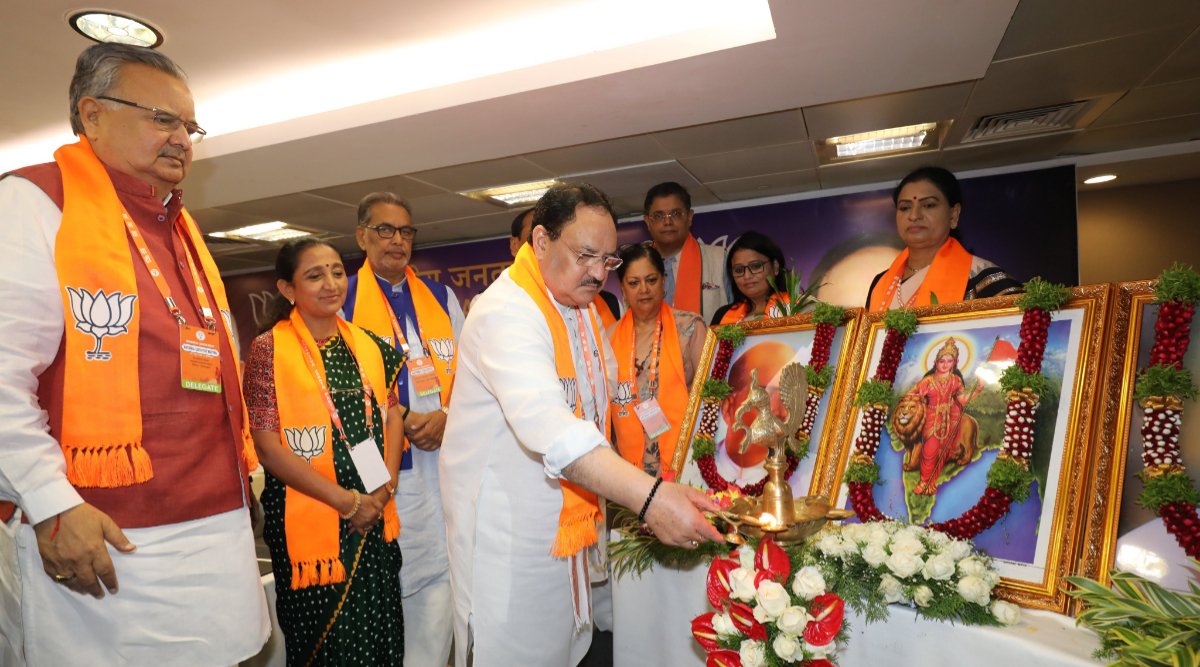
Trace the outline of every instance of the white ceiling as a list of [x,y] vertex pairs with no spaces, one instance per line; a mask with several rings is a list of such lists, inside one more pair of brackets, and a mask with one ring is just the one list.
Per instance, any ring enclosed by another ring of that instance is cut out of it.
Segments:
[[[982,0],[966,3],[949,0],[770,0],[768,30],[754,13],[715,26],[696,16],[754,5],[751,0],[694,0],[664,36],[627,28],[603,49],[213,137],[202,144],[184,187],[188,205],[207,232],[276,218],[342,235],[353,231],[355,202],[371,190],[390,189],[412,201],[423,244],[504,234],[513,212],[454,194],[463,190],[551,177],[586,179],[608,192],[622,212],[638,211],[646,188],[665,179],[687,184],[697,206],[888,181],[919,164],[934,162],[955,170],[973,170],[1186,141],[1200,137],[1200,3],[1190,0]],[[636,26],[674,1],[444,0],[438,3],[376,0],[340,5],[310,1],[239,3],[215,0],[202,7],[125,0],[119,9],[151,20],[167,34],[162,50],[188,70],[198,108],[256,81],[270,83],[312,66],[493,30],[508,20],[549,16],[553,12],[593,12],[594,23]],[[0,42],[0,57],[23,66],[0,69],[0,162],[6,146],[59,132],[73,59],[88,43],[65,25],[64,16],[77,7],[56,0],[6,7],[7,24],[23,26]],[[954,120],[944,151],[818,168],[811,139],[938,120]],[[1087,99],[1097,100],[1086,117],[1070,131],[1000,143],[960,146],[959,140],[981,115]],[[512,43],[547,45],[527,53],[553,58],[562,36],[516,29]],[[249,268],[270,260],[270,249],[218,256],[224,269]],[[314,91],[298,84],[291,95],[274,94],[305,109]],[[1175,173],[1143,162],[1129,165],[1130,174]],[[489,47],[469,56],[482,62],[508,54]],[[267,105],[246,92],[248,110]],[[582,34],[578,25],[565,25],[563,34]],[[1176,168],[1194,158],[1174,156]]]

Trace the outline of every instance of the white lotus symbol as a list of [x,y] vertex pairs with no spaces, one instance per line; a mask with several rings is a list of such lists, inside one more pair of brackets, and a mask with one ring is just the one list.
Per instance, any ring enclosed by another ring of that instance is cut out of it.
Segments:
[[578,390],[575,378],[564,378],[560,377],[560,382],[564,388],[566,403],[574,411],[578,401]]
[[625,406],[633,401],[631,382],[625,380],[617,385],[613,401],[617,404],[621,406],[620,416],[629,416]]
[[327,426],[312,426],[304,428],[284,428],[284,434],[288,445],[293,452],[310,463],[315,458],[323,454],[326,442],[326,434]]
[[455,352],[455,346],[453,338],[442,338],[438,339],[430,339],[429,342],[435,356],[444,362],[448,363],[453,360]]
[[102,288],[94,295],[84,288],[68,287],[71,310],[76,323],[75,328],[94,337],[96,345],[94,349],[85,353],[85,359],[104,361],[111,359],[111,353],[101,350],[103,337],[117,336],[128,333],[127,326],[131,320],[134,312],[134,303],[137,298],[136,294],[124,296],[120,291],[106,295]]

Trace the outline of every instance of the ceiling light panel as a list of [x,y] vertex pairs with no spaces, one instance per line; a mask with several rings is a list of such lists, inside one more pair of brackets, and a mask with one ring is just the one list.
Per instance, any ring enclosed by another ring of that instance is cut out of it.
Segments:
[[68,20],[71,26],[82,35],[97,42],[108,43],[118,43],[153,48],[163,44],[163,34],[147,22],[118,14],[99,12],[82,12],[72,15]]
[[482,201],[508,207],[514,207],[524,205],[529,205],[540,199],[551,186],[555,185],[558,181],[551,179],[473,191],[460,192],[459,194]]
[[933,122],[828,138],[814,142],[820,165],[827,165],[938,150],[952,121]]
[[1115,180],[1118,176],[1111,174],[1101,175],[1089,178],[1084,181],[1085,184],[1096,184],[1103,183]]
[[325,237],[332,235],[326,232],[291,225],[282,221],[275,221],[271,222],[260,223],[220,232],[212,233],[208,236],[224,239],[235,239],[268,243],[281,243],[291,239],[309,236]]

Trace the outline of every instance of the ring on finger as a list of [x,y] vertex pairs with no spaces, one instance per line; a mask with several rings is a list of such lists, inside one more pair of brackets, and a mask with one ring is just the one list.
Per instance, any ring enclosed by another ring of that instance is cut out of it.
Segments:
[[77,575],[73,574],[69,575],[53,575],[53,578],[56,583],[64,584],[71,581],[75,579]]
[[694,540],[692,540],[688,543],[694,548],[698,547],[698,541]]

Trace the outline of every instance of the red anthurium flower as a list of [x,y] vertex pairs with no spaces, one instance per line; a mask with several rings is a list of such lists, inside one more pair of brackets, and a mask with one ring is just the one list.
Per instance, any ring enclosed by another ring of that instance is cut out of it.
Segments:
[[831,662],[825,659],[821,658],[822,659],[815,659],[808,662],[804,663],[804,667],[835,667]]
[[785,551],[775,543],[771,537],[767,536],[761,541],[755,556],[755,565],[758,570],[770,572],[771,578],[781,583],[785,582],[791,573],[790,561]]
[[706,667],[742,667],[742,665],[739,652],[731,649],[721,649],[709,652],[707,658]]
[[715,558],[710,567],[707,580],[707,591],[709,600],[714,608],[723,609],[729,601],[731,591],[730,572],[740,567],[740,563],[736,560],[720,558]]
[[756,640],[765,641],[769,638],[765,627],[755,620],[752,609],[746,605],[741,603],[734,603],[730,606],[729,613],[730,617],[737,629],[748,638]]
[[756,590],[763,581],[771,580],[775,580],[775,577],[772,572],[763,570],[755,573],[754,584]]
[[696,640],[706,651],[710,652],[718,648],[717,635],[712,623],[715,613],[711,612],[695,618],[692,622],[692,632]]
[[828,593],[816,597],[812,602],[810,612],[814,620],[807,625],[803,632],[804,639],[810,644],[818,647],[832,642],[843,626],[844,614],[844,601],[835,594]]

